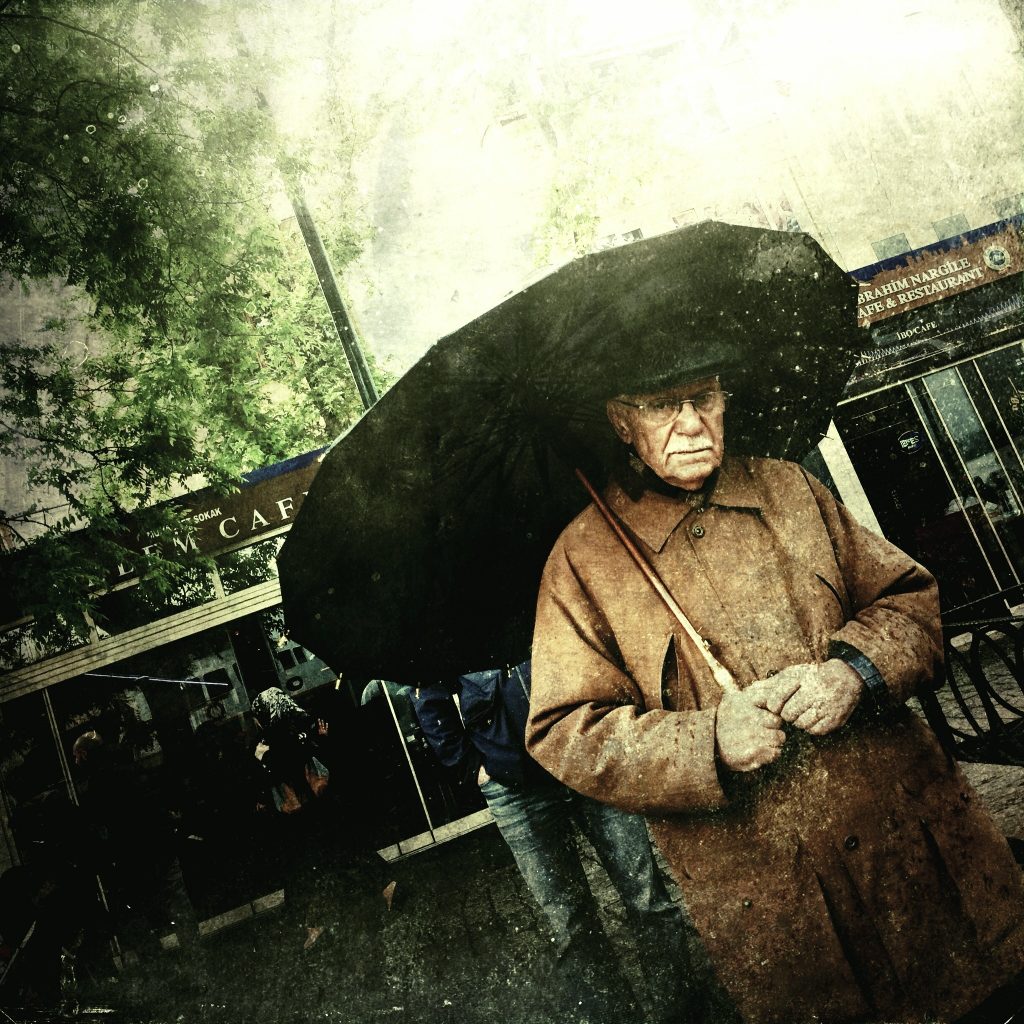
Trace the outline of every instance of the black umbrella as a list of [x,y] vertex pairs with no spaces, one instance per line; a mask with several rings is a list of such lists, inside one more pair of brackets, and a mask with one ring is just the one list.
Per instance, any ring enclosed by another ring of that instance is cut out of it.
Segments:
[[544,560],[560,531],[589,501],[573,472],[580,466],[599,486],[619,445],[605,419],[604,400],[618,393],[641,393],[719,372],[733,395],[726,421],[727,450],[800,459],[819,441],[856,359],[862,333],[855,327],[856,286],[809,236],[707,222],[573,261],[437,343],[331,450],[324,461],[278,559],[285,612],[291,635],[340,672],[416,683],[451,678],[461,672],[521,661],[528,653],[536,595]]

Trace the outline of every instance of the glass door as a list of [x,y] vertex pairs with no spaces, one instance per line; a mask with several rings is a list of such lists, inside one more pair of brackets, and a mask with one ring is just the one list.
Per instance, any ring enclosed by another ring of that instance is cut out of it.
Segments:
[[1024,464],[1019,453],[1024,443],[1024,418],[1021,407],[1021,390],[1024,385],[1024,354],[1018,344],[971,361],[933,373],[910,385],[911,394],[939,455],[953,491],[947,514],[960,517],[968,524],[1000,590],[1019,590],[1024,574]]
[[1001,567],[990,559],[980,541],[975,520],[961,509],[942,449],[949,441],[932,408],[930,420],[926,418],[925,402],[907,386],[896,386],[843,405],[836,411],[835,421],[884,535],[927,567],[938,578],[944,610],[980,600],[1009,585],[1005,561]]

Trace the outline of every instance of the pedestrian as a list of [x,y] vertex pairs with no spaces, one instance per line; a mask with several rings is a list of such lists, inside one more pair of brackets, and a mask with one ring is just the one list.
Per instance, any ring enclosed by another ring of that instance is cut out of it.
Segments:
[[[610,519],[592,504],[563,531],[546,564],[537,608],[529,750],[559,780],[594,799],[646,816],[679,886],[718,976],[748,1024],[950,1021],[966,1013],[1018,973],[1024,961],[1024,917],[1020,874],[1004,839],[953,761],[905,701],[941,676],[942,648],[936,582],[923,566],[857,522],[826,488],[795,463],[726,454],[728,378],[710,374],[695,343],[692,358],[704,371],[635,393],[610,395],[605,411],[624,455],[604,495]],[[638,562],[652,568],[697,631],[692,640]],[[708,270],[766,281],[764,302],[771,302],[769,277],[742,266]]]
[[153,773],[146,773],[135,763],[127,746],[92,729],[77,736],[71,753],[78,773],[81,810],[86,827],[99,844],[100,874],[107,892],[113,924],[130,949],[141,957],[152,958],[160,953],[163,935],[174,932],[180,947],[193,948],[199,939],[198,919],[186,888],[179,857],[178,800],[171,795],[174,787]]
[[573,824],[587,837],[621,897],[629,927],[648,986],[653,1021],[680,1022],[690,1020],[691,997],[683,917],[665,889],[642,818],[580,795],[558,782],[525,753],[525,729],[529,706],[531,662],[511,668],[466,673],[457,679],[458,709],[450,690],[439,685],[417,689],[414,702],[421,728],[439,760],[466,780],[475,780],[532,894],[543,911],[554,938],[557,976],[572,1005],[573,1020],[618,1022],[636,1019],[638,1009],[601,923],[580,856]]
[[304,932],[302,949],[309,952],[326,934],[345,939],[352,957],[362,959],[362,966],[371,973],[376,969],[384,906],[380,893],[376,855],[361,850],[357,824],[347,814],[340,780],[335,779],[325,752],[330,729],[326,719],[316,719],[278,686],[261,691],[252,701],[253,714],[260,732],[254,754],[266,777],[265,807],[273,807],[281,827],[281,847],[286,873],[285,900]]

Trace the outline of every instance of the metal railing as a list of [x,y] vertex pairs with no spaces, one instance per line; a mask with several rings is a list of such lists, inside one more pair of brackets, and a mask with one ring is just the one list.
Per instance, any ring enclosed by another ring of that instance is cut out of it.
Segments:
[[1024,616],[1008,615],[1004,617],[944,624],[946,668],[943,684],[934,691],[919,696],[919,701],[926,717],[945,748],[960,761],[1024,765]]

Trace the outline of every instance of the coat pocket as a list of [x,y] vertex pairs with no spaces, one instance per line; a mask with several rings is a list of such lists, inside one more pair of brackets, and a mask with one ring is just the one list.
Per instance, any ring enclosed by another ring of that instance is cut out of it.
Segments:
[[468,731],[487,729],[490,725],[495,715],[500,690],[501,670],[496,669],[470,673],[460,677],[460,711]]
[[850,615],[851,610],[850,605],[850,600],[846,594],[846,589],[837,579],[836,581],[830,580],[822,572],[814,572],[815,579],[827,590],[829,594],[835,598],[841,612],[843,612],[844,623]]
[[822,593],[822,597],[827,607],[827,617],[831,628],[839,628],[852,617],[852,610],[848,597],[842,584],[838,579],[833,580],[826,575],[817,571],[813,573]]
[[680,638],[672,632],[665,642],[660,674],[660,686],[656,694],[646,694],[648,708],[657,708],[674,711],[687,711],[700,710],[702,705],[693,676],[685,660],[680,653]]

